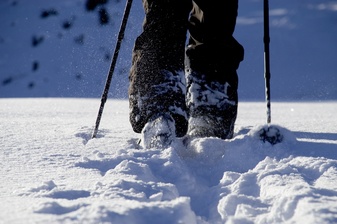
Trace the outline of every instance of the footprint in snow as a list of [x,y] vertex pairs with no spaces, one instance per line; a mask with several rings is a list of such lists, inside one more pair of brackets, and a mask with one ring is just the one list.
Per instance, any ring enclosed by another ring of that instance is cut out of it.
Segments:
[[49,214],[60,215],[70,213],[75,211],[83,207],[87,206],[86,204],[82,204],[71,206],[63,206],[56,202],[46,202],[38,205],[34,210],[35,213],[45,214]]

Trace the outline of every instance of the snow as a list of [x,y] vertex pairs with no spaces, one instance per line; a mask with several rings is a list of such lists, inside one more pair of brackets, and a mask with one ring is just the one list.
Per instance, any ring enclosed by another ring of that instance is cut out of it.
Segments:
[[186,148],[178,138],[170,147],[163,149],[143,149],[137,143],[139,135],[133,133],[128,121],[128,100],[109,100],[106,105],[97,139],[90,139],[100,101],[96,99],[33,98],[19,99],[0,99],[1,148],[0,189],[1,200],[0,211],[0,223],[202,223],[336,223],[337,216],[337,119],[334,119],[337,106],[337,102],[300,102],[272,103],[272,118],[276,124],[282,124],[280,128],[284,138],[283,142],[273,146],[259,140],[257,133],[265,123],[265,103],[245,102],[239,104],[239,112],[234,139],[225,141],[215,138],[194,139]]
[[[85,10],[85,0],[0,0],[0,97],[100,97],[108,71],[115,45],[126,0],[111,0],[89,12]],[[333,0],[324,2],[315,0],[271,0],[270,4],[271,68],[271,77],[272,99],[280,101],[337,100],[336,86],[337,82],[337,46],[334,42],[337,38],[337,27],[335,23],[337,16],[337,2]],[[240,100],[259,101],[264,100],[263,49],[263,13],[262,0],[245,0],[239,2],[239,14],[236,27],[235,36],[245,49],[245,58],[238,71],[239,77],[239,92]],[[111,85],[109,97],[127,99],[128,77],[131,61],[131,52],[136,36],[140,34],[142,21],[144,16],[141,1],[134,1]],[[98,15],[100,8],[105,8],[109,15],[109,23],[103,26],[99,26]],[[57,14],[42,18],[42,12],[55,10]],[[42,42],[33,47],[32,43],[33,38],[43,38]],[[66,29],[64,23],[72,25]]]
[[[245,59],[239,69],[239,109],[234,139],[225,141],[214,138],[194,139],[187,148],[179,139],[164,149],[144,149],[137,144],[140,136],[132,131],[128,118],[129,109],[127,99],[128,75],[134,38],[140,33],[143,14],[140,1],[134,1],[124,39],[97,138],[90,139],[100,103],[99,97],[102,92],[119,28],[125,1],[111,0],[92,11],[85,11],[85,0],[1,0],[0,5],[0,127],[0,223],[236,223],[337,223],[337,87],[336,64],[337,52],[336,1],[319,2],[315,0],[270,0],[271,32],[271,64],[272,122],[279,127],[284,137],[282,143],[272,145],[259,141],[258,131],[266,125],[266,106],[264,100],[262,23],[262,0],[241,0],[235,36],[245,48]],[[104,8],[109,12],[109,24],[101,26],[98,21],[99,10]],[[50,12],[48,17],[41,18],[42,12]]]

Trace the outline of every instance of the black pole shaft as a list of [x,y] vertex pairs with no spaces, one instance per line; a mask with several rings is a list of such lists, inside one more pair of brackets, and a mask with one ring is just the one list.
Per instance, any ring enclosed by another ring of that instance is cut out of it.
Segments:
[[95,138],[97,134],[100,122],[104,108],[108,95],[109,90],[111,83],[112,78],[117,60],[122,41],[124,37],[124,34],[131,8],[132,2],[132,0],[127,0],[127,1],[121,25],[119,32],[117,41],[113,57],[111,63],[104,89],[102,94],[101,101],[96,121],[94,130],[91,138]]
[[264,66],[265,76],[264,74],[265,80],[266,102],[267,104],[267,124],[271,123],[271,109],[270,90],[270,76],[271,78],[270,69],[270,52],[269,45],[270,41],[269,30],[269,4],[268,0],[264,0]]

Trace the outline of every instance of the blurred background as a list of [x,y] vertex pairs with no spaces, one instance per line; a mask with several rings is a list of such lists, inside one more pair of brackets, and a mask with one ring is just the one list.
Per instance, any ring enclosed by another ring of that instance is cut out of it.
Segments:
[[[17,97],[71,97],[100,98],[104,86],[125,6],[126,0],[0,0],[0,98]],[[271,87],[272,101],[314,101],[337,100],[337,1],[303,0],[270,0],[271,70]],[[263,0],[241,0],[239,8],[235,37],[245,48],[245,58],[239,69],[239,98],[243,101],[264,101],[263,42]],[[124,39],[110,89],[109,98],[127,98],[128,74],[131,63],[131,54],[134,40],[140,33],[144,14],[140,0],[134,0]]]

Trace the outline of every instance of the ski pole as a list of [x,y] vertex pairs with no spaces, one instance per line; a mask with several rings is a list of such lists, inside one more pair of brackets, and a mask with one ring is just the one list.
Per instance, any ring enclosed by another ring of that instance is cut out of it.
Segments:
[[267,105],[267,127],[262,128],[259,132],[260,136],[260,140],[264,142],[268,142],[272,145],[282,142],[284,137],[283,136],[281,132],[278,128],[278,127],[270,125],[271,121],[271,111],[270,88],[270,50],[269,45],[270,41],[269,28],[269,4],[268,0],[264,0],[264,39],[264,68],[265,76],[264,74],[265,80],[266,101]]
[[105,85],[105,87],[102,94],[101,101],[96,121],[94,130],[91,138],[95,138],[97,135],[98,130],[103,111],[104,109],[105,103],[107,99],[109,90],[111,83],[112,78],[115,67],[118,57],[119,52],[123,38],[124,38],[124,34],[127,23],[131,8],[132,2],[132,0],[127,0],[122,21],[119,32],[116,45],[108,74]]
[[269,45],[270,41],[269,30],[269,4],[268,0],[264,0],[264,65],[265,89],[267,108],[267,123],[270,124],[271,122],[271,109],[270,90],[270,76],[271,78],[270,69],[270,52]]

